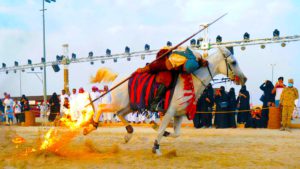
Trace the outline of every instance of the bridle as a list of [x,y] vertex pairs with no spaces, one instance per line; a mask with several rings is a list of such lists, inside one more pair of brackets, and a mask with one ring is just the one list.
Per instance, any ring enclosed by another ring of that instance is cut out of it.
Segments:
[[[220,48],[218,49],[220,49],[225,62],[226,68],[226,74],[228,78],[232,81],[233,77],[229,77],[229,74],[235,76],[233,71],[232,68],[228,62],[228,58],[233,54],[231,52],[227,57]],[[209,66],[209,62],[208,61],[207,69],[211,78],[214,83],[215,81],[212,74]],[[204,84],[204,83],[199,77],[195,76],[202,84],[202,85],[206,87],[208,86]],[[217,83],[221,83],[223,82],[219,82]]]
[[[228,62],[228,56],[229,58],[232,54],[231,53],[227,56],[224,56],[226,55],[222,52],[221,52],[225,62],[226,68],[226,74],[228,78],[232,79],[233,78],[229,77],[229,73],[234,76],[234,72],[233,72],[231,67],[229,63]],[[209,63],[208,62],[207,68],[209,73],[211,77],[213,82],[214,82],[214,81],[211,71],[209,67]]]

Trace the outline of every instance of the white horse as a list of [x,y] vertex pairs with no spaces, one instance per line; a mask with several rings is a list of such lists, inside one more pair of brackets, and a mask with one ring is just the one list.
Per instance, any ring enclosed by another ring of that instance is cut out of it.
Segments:
[[[212,54],[207,58],[210,67],[203,67],[193,72],[193,80],[195,95],[197,99],[198,99],[205,88],[210,82],[215,75],[222,74],[227,76],[238,85],[244,84],[247,79],[239,67],[238,63],[230,51],[227,48],[219,47],[216,52]],[[159,145],[162,137],[164,136],[169,137],[177,137],[180,135],[180,131],[182,120],[185,115],[187,105],[189,104],[185,102],[191,98],[191,96],[184,96],[184,92],[191,92],[189,91],[184,91],[183,86],[183,79],[179,76],[177,81],[172,99],[168,109],[163,118],[160,126],[158,130],[158,134],[156,139],[154,143],[153,152],[159,155],[161,154]],[[130,102],[128,90],[128,80],[118,88],[111,92],[112,98],[112,104],[103,104],[99,105],[99,110],[95,119],[94,120],[94,124],[90,124],[88,128],[84,128],[83,134],[85,135],[96,129],[98,120],[103,112],[116,112],[121,121],[126,125],[127,134],[125,136],[125,142],[128,142],[131,138],[133,133],[133,129],[131,125],[125,120],[125,115],[133,111],[130,107]],[[174,119],[174,133],[166,132],[166,129],[173,117]]]

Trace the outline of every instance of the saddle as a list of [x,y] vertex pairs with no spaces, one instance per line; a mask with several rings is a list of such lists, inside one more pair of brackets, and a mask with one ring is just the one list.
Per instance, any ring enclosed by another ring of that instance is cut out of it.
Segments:
[[[155,79],[157,75],[152,73],[144,72],[146,73],[134,74],[129,80],[128,87],[130,102],[131,109],[137,111],[142,112],[146,110],[149,110],[152,102],[156,95],[157,89],[159,85],[156,81]],[[178,74],[178,73],[173,77],[175,77],[170,86],[167,90],[160,104],[162,104],[165,111],[167,110],[171,101],[174,91]]]
[[[136,111],[143,112],[150,109],[151,104],[156,95],[156,92],[159,85],[155,79],[157,74],[152,74],[147,72],[145,73],[135,74],[129,79],[128,88],[130,100],[130,106],[132,110]],[[177,80],[179,76],[184,79],[184,84],[183,89],[185,92],[182,96],[192,96],[189,100],[180,104],[189,104],[186,108],[186,114],[189,120],[191,120],[194,118],[196,111],[196,100],[193,82],[192,81],[192,74],[183,73],[179,74],[178,72],[172,72],[174,76],[173,80],[170,86],[167,90],[160,104],[162,104],[165,112],[167,111],[172,100],[173,95]]]

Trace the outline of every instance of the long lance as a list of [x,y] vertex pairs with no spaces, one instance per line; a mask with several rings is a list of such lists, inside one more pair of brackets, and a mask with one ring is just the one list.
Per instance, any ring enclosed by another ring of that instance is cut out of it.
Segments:
[[[226,13],[216,19],[212,22],[206,25],[201,29],[199,30],[195,33],[190,36],[191,37],[186,38],[186,39],[175,46],[171,48],[160,56],[150,63],[151,64],[156,61],[162,58],[167,55],[171,52],[176,49],[183,44],[201,32],[216,22],[222,18],[229,13]],[[89,106],[91,104],[104,96],[108,93],[112,91],[124,83],[132,77],[132,75],[130,75],[130,76],[126,78],[122,81],[117,84],[106,92],[101,95],[97,98],[96,98],[93,100],[87,105],[85,107]]]

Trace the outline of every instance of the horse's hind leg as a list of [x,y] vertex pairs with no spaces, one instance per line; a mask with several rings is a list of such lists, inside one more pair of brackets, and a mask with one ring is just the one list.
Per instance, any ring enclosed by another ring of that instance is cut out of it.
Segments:
[[127,131],[127,133],[124,138],[125,142],[125,143],[129,142],[133,135],[134,130],[133,128],[128,122],[125,118],[125,116],[129,113],[130,113],[131,110],[129,106],[117,112],[117,115],[122,122],[126,127],[125,127]]
[[115,111],[112,105],[110,104],[102,104],[100,105],[95,118],[93,119],[92,120],[88,127],[85,127],[83,130],[83,134],[86,135],[93,131],[97,129],[98,125],[98,122],[103,112],[111,112]]
[[160,147],[160,143],[161,139],[163,136],[167,127],[171,120],[173,116],[174,115],[170,112],[167,112],[163,118],[163,119],[158,131],[158,135],[154,143],[154,147],[152,148],[152,152],[158,154],[156,155],[161,155]]

